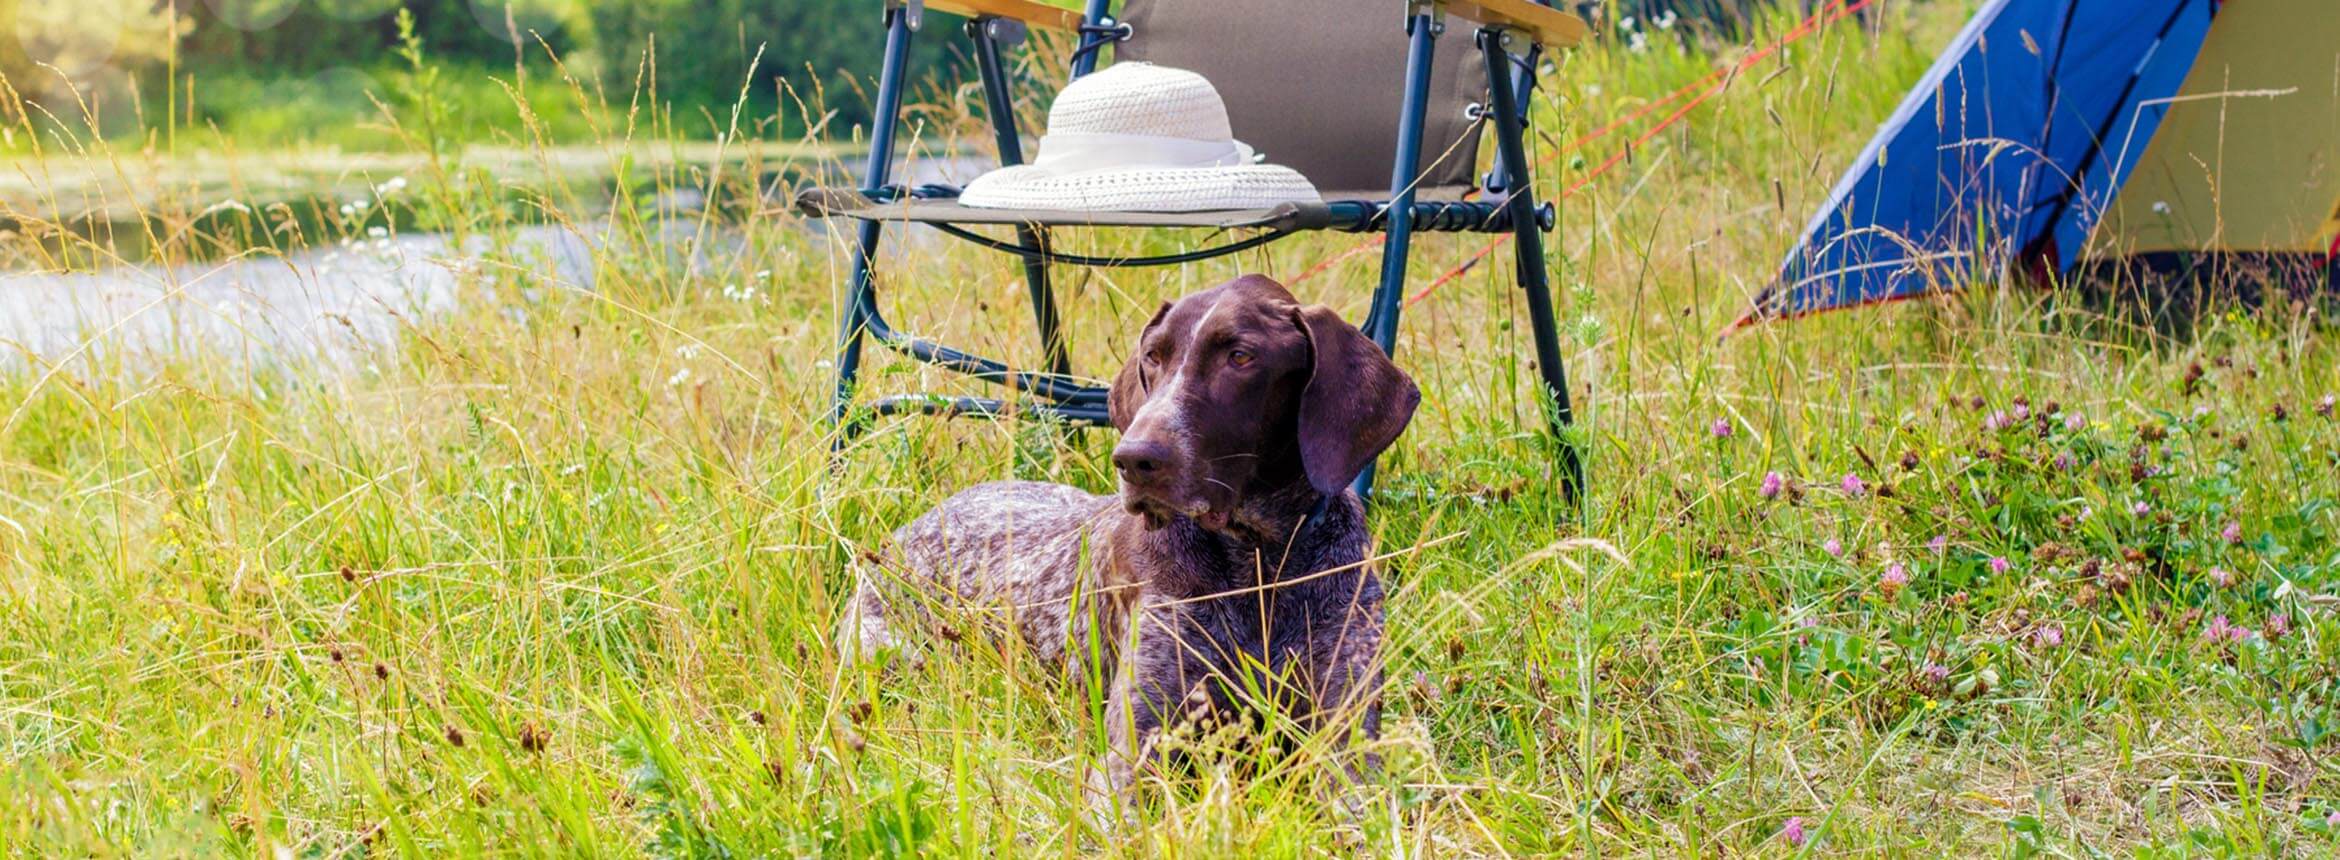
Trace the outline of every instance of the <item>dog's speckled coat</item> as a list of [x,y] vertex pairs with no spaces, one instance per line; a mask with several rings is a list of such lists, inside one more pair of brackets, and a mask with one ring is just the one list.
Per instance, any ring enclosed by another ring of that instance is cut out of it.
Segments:
[[[841,632],[841,647],[859,657],[900,643],[894,627],[906,617],[934,607],[946,632],[972,623],[1012,632],[1039,657],[1075,674],[1092,654],[1115,665],[1108,714],[1114,755],[1101,775],[1113,790],[1126,790],[1139,768],[1156,761],[1159,733],[1184,722],[1270,707],[1312,729],[1355,729],[1376,737],[1384,595],[1371,565],[1363,504],[1345,485],[1401,432],[1419,399],[1415,387],[1368,340],[1325,308],[1302,308],[1275,282],[1249,276],[1163,307],[1113,388],[1113,414],[1125,437],[1116,454],[1125,489],[1106,497],[1059,485],[1011,481],[970,487],[894,533],[891,544],[867,560]],[[1249,701],[1247,690],[1264,690],[1270,702]]]

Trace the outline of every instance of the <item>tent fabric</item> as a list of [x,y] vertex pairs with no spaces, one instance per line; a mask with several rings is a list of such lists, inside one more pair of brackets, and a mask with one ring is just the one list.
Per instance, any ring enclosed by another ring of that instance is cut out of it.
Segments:
[[[2030,257],[2063,269],[2072,265],[2162,123],[2211,31],[2221,0],[1988,0],[1855,161],[1781,267],[1779,279],[1758,299],[1750,320],[1912,297],[2006,271],[2011,264]],[[2299,8],[2321,0],[2226,0],[2226,4],[2273,3]],[[2297,13],[2329,16],[2328,9]]]
[[2326,0],[2230,0],[2223,7],[2193,69],[2084,254],[2093,259],[2210,249],[2240,253],[2327,254],[2340,236],[2340,13]]

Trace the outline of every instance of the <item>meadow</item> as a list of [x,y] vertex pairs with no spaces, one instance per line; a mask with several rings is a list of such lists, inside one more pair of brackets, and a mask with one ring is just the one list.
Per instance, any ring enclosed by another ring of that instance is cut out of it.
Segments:
[[[1227,736],[1209,765],[1149,785],[1129,821],[1091,817],[1079,784],[1102,739],[1097,696],[1008,644],[967,636],[906,671],[843,665],[829,643],[858,551],[962,486],[1012,476],[1110,489],[1110,433],[1067,433],[1039,421],[883,421],[833,461],[826,413],[844,248],[771,189],[780,177],[842,174],[859,133],[802,121],[862,92],[803,93],[775,117],[673,110],[531,68],[511,124],[483,149],[436,135],[427,44],[367,122],[396,152],[342,163],[292,203],[185,166],[241,152],[216,128],[95,136],[68,115],[15,112],[0,259],[13,273],[105,273],[157,282],[153,314],[225,313],[176,303],[211,264],[285,265],[297,254],[424,232],[451,235],[465,300],[456,312],[386,308],[396,339],[340,338],[321,354],[261,338],[224,352],[88,329],[85,348],[50,353],[0,343],[0,850],[27,856],[2112,856],[2320,856],[2340,851],[2340,547],[2340,370],[2328,307],[2213,307],[2170,327],[2052,288],[1984,282],[1949,296],[1761,326],[1721,339],[1840,172],[1964,18],[1966,2],[1908,3],[1829,28],[1739,72],[1720,95],[1564,200],[1551,246],[1591,483],[1580,509],[1562,499],[1533,386],[1521,297],[1495,262],[1439,283],[1483,238],[1425,238],[1397,355],[1424,388],[1423,410],[1384,464],[1372,521],[1391,595],[1382,771],[1360,790],[1336,784],[1329,743],[1269,752]],[[1076,368],[1105,376],[1160,300],[1256,270],[1360,319],[1378,258],[1343,234],[1286,241],[1224,261],[1160,270],[1062,270]],[[1535,98],[1550,196],[1597,170],[1620,139],[1567,142],[1743,56],[1745,48],[1648,29],[1560,55]],[[1015,265],[927,234],[889,243],[880,294],[901,326],[1028,362],[1038,354]],[[938,158],[987,145],[974,87],[932,80],[918,88],[909,153]],[[546,223],[590,234],[590,286],[532,259],[514,236]],[[864,391],[978,391],[975,384],[881,357]],[[1073,231],[1060,245],[1091,252],[1174,249],[1209,238]],[[554,140],[524,100],[557,88],[580,136]],[[1051,44],[1019,61],[1046,80],[1065,55]],[[581,153],[608,167],[580,180],[557,164]],[[1762,44],[1797,21],[1775,15],[1745,36]],[[323,155],[259,151],[237,157],[296,164]],[[1027,128],[1045,114],[1046,92],[1026,93]]]

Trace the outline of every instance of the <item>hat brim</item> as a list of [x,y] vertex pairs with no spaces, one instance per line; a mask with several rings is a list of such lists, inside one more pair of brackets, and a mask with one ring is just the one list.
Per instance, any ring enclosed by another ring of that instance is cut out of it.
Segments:
[[1033,166],[1006,167],[987,173],[967,185],[957,200],[961,205],[977,208],[1024,209],[1096,212],[1151,212],[1178,213],[1272,208],[1282,204],[1322,202],[1320,195],[1308,180],[1292,169],[1275,165],[1247,165],[1228,167],[1187,168],[1141,167],[1060,174]]

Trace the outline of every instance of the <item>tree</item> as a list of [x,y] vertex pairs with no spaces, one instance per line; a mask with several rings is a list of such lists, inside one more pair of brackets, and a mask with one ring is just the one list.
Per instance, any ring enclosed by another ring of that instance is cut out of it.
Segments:
[[174,29],[169,9],[157,7],[153,0],[0,0],[0,73],[19,94],[38,100],[45,96],[59,96],[72,89],[95,90],[108,81],[115,82],[169,56]]

